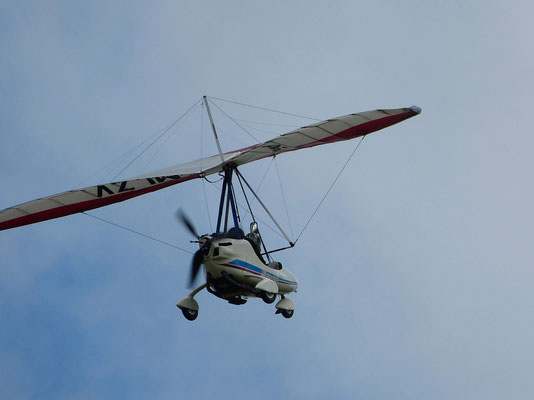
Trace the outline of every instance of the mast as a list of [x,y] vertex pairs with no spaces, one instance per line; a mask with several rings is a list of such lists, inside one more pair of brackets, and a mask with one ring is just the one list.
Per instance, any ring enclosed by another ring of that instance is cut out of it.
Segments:
[[[236,200],[234,198],[234,192],[232,182],[233,173],[235,166],[228,165],[224,167],[224,177],[219,206],[216,231],[218,233],[226,233],[227,231],[229,215],[231,212],[233,219],[234,227],[239,229],[239,223]],[[221,227],[224,222],[224,231],[221,232]]]
[[[216,232],[221,232],[221,227],[223,220],[223,214],[225,214],[224,225],[224,232],[227,231],[229,212],[231,212],[233,217],[234,226],[239,229],[239,223],[237,215],[236,202],[233,195],[232,175],[235,166],[225,165],[224,157],[211,112],[207,97],[203,95],[203,101],[205,105],[215,139],[224,170],[224,178],[219,207]],[[226,201],[226,208],[225,205],[225,199]]]
[[207,97],[203,95],[203,101],[206,107],[208,115],[212,129],[215,139],[219,153],[221,159],[221,163],[224,164],[224,159],[221,146],[220,143],[216,130],[211,112],[208,102]]

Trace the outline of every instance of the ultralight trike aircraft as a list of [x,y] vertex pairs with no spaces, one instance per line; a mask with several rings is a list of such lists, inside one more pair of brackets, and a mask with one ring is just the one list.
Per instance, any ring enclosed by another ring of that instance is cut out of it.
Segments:
[[[286,295],[297,290],[297,280],[281,263],[273,260],[271,254],[295,246],[238,169],[242,165],[288,152],[324,144],[358,138],[392,125],[419,114],[422,110],[416,106],[396,109],[382,109],[347,115],[306,126],[261,143],[230,152],[223,152],[219,140],[207,98],[203,97],[202,101],[206,107],[219,154],[126,180],[77,189],[31,201],[0,211],[0,230],[8,229],[90,210],[116,203],[193,179],[206,177],[213,174],[221,174],[223,178],[215,233],[199,235],[191,221],[182,211],[178,211],[177,216],[195,238],[200,248],[193,255],[189,283],[192,288],[200,268],[204,266],[204,282],[176,304],[186,318],[191,321],[197,319],[199,307],[194,295],[205,289],[210,293],[233,304],[242,305],[251,297],[259,297],[266,303],[270,304],[280,297],[275,306],[277,313],[289,319],[293,316],[295,305]],[[288,242],[288,247],[268,251],[260,233],[246,193],[245,186],[256,199]],[[249,231],[246,235],[240,225],[240,220],[233,182],[236,176],[252,218]]]

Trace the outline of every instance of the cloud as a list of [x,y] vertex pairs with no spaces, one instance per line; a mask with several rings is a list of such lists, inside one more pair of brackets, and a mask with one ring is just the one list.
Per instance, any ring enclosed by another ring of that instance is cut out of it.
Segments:
[[[273,308],[252,299],[244,306],[231,306],[206,293],[199,294],[200,316],[192,325],[183,319],[174,305],[184,294],[190,256],[81,215],[0,232],[0,344],[3,397],[77,398],[122,397],[199,398],[211,396],[271,398],[282,393],[294,398],[354,397],[391,398],[437,397],[442,398],[530,398],[534,391],[527,371],[532,371],[532,257],[529,240],[532,236],[531,137],[529,130],[532,55],[524,50],[531,35],[530,4],[503,6],[474,3],[425,5],[416,2],[363,5],[341,2],[324,5],[274,3],[268,6],[230,3],[135,6],[126,3],[78,5],[4,5],[1,20],[1,111],[0,177],[3,187],[0,208],[80,186],[92,173],[166,126],[204,93],[322,119],[380,107],[422,106],[422,115],[367,138],[294,249],[278,257],[299,279],[295,316],[290,321],[275,316]],[[99,216],[185,248],[188,237],[171,216],[179,206],[184,207],[201,230],[208,230],[202,183],[192,182],[96,211]],[[294,230],[299,233],[356,143],[291,153],[277,158]],[[154,168],[196,158],[200,151],[199,112],[162,146]],[[276,175],[271,170],[260,193],[285,223]],[[231,147],[245,136],[218,115],[223,146]],[[256,184],[268,167],[266,162],[243,171]],[[239,111],[239,118],[274,123],[274,117]],[[204,153],[215,149],[204,125]],[[206,188],[209,202],[217,203],[218,191]]]

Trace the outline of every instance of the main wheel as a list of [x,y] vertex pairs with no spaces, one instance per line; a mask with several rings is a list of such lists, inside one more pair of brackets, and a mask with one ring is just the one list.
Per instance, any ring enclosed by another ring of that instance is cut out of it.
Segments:
[[294,310],[282,310],[282,313],[283,317],[288,318],[288,319],[292,317],[294,313]]
[[261,291],[261,297],[265,303],[270,304],[272,304],[276,299],[276,295],[277,294],[264,291]]
[[197,318],[198,314],[198,310],[194,310],[185,308],[182,308],[181,310],[185,318],[190,321],[194,321]]

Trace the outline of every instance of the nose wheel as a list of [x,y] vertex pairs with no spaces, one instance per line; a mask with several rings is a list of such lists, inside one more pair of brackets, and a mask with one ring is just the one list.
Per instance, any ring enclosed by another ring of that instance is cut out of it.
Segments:
[[288,319],[292,317],[294,313],[294,310],[282,310],[282,312],[281,312],[283,317]]
[[276,314],[281,314],[284,318],[288,319],[292,317],[294,313],[295,305],[292,300],[283,296],[282,295],[282,299],[276,304]]
[[197,318],[198,314],[198,310],[194,310],[185,308],[182,308],[181,311],[185,318],[190,321],[194,321]]
[[198,316],[198,312],[199,308],[198,304],[194,298],[196,294],[206,287],[206,284],[203,284],[192,292],[187,296],[177,302],[176,306],[181,310],[183,315],[186,319],[190,321],[194,321]]
[[283,317],[287,319],[291,318],[293,316],[294,312],[294,310],[283,310],[277,309],[276,314],[282,314]]

